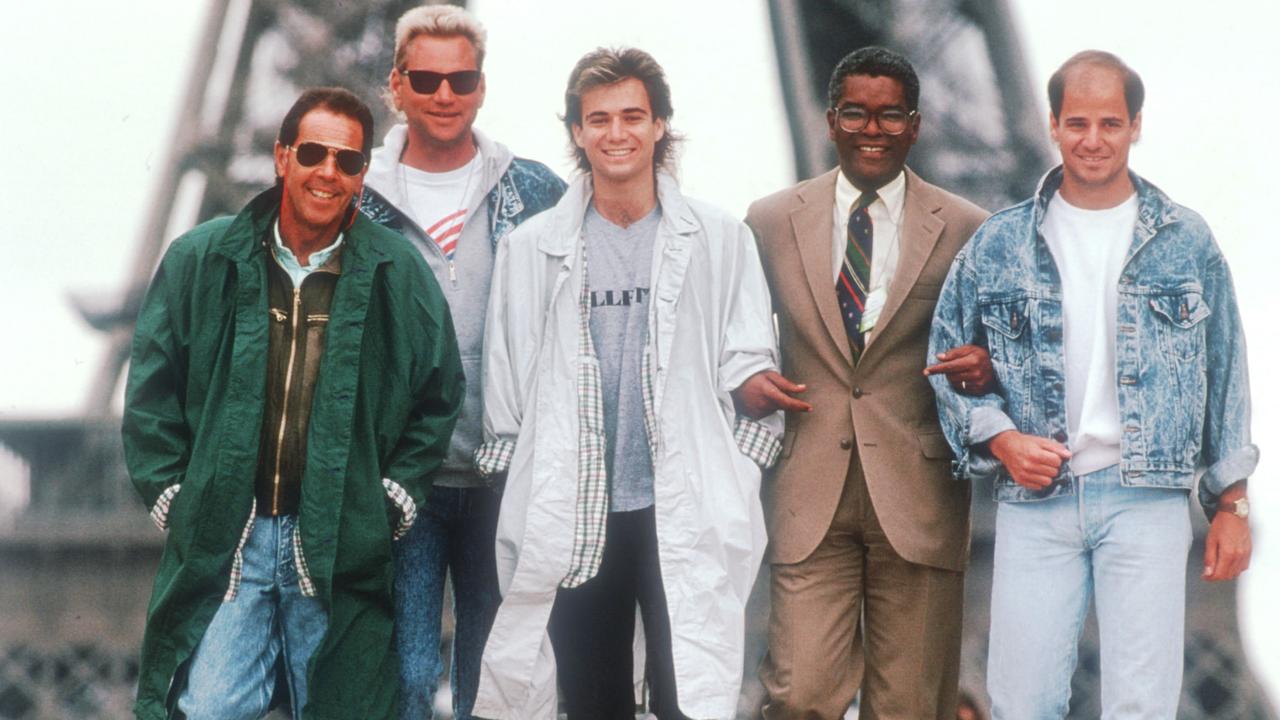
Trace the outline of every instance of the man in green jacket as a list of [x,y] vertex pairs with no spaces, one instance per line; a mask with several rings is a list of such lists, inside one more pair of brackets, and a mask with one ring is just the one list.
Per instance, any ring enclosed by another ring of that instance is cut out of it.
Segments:
[[463,379],[452,322],[440,290],[420,255],[406,240],[355,212],[371,147],[373,124],[369,108],[345,89],[306,90],[284,118],[274,153],[277,186],[254,199],[238,216],[206,222],[174,242],[164,257],[139,311],[126,395],[123,436],[129,474],[157,524],[169,532],[148,612],[135,714],[145,720],[184,716],[190,720],[262,717],[272,704],[277,676],[285,682],[294,718],[391,718],[399,681],[393,629],[391,542],[408,530],[429,488],[425,478],[441,464],[463,396]]

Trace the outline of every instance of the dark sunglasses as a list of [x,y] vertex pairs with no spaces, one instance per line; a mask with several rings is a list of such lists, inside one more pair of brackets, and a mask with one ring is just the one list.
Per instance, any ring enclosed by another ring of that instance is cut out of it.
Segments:
[[351,149],[332,147],[316,142],[304,142],[295,146],[284,146],[294,151],[298,163],[304,167],[313,167],[323,162],[330,153],[334,153],[338,170],[349,176],[356,176],[363,170],[366,164],[365,156],[359,151]]
[[439,89],[443,81],[447,79],[453,92],[460,95],[466,95],[472,93],[478,88],[481,77],[481,70],[467,70],[444,73],[426,70],[400,70],[401,74],[407,76],[412,89],[418,94],[433,94]]

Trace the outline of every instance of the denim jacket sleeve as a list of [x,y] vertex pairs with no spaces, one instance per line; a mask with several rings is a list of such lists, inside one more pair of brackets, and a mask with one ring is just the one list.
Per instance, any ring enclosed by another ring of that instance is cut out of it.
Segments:
[[[1001,470],[1001,464],[984,449],[975,447],[1001,432],[1016,428],[1005,410],[1005,400],[997,393],[976,396],[961,395],[952,388],[945,375],[932,375],[928,378],[935,392],[942,430],[957,459],[953,466],[955,478],[976,480],[995,477]],[[938,353],[963,344],[986,344],[980,333],[977,297],[977,277],[969,258],[970,243],[955,259],[942,288],[934,314],[926,364],[932,364]]]
[[1207,266],[1204,281],[1205,299],[1212,310],[1206,330],[1206,360],[1207,382],[1201,456],[1201,464],[1206,468],[1199,485],[1199,499],[1210,516],[1216,507],[1218,497],[1227,487],[1251,476],[1259,459],[1258,448],[1251,443],[1250,422],[1250,400],[1245,342],[1230,272],[1224,259],[1219,255]]

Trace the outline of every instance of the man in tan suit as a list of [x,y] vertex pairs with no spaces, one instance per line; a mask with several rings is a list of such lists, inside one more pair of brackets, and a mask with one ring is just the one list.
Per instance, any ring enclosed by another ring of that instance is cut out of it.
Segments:
[[[765,718],[841,718],[862,686],[861,718],[955,718],[964,569],[968,556],[970,487],[950,475],[952,455],[941,432],[933,393],[923,374],[933,307],[953,257],[987,215],[981,208],[923,181],[904,165],[919,132],[919,81],[906,58],[882,48],[863,48],[844,58],[832,74],[827,118],[841,167],[753,203],[746,219],[758,238],[778,317],[784,374],[752,413],[780,406],[788,411],[780,465],[765,491],[772,575],[769,649],[760,674],[770,697]],[[930,371],[945,372],[958,388],[969,392],[990,382],[990,365],[984,350],[968,346],[949,351]]]

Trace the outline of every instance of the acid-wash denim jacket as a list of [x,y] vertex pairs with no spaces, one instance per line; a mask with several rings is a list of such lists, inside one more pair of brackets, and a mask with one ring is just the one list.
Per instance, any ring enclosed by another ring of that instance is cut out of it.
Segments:
[[[1250,408],[1245,344],[1229,269],[1204,220],[1134,173],[1129,173],[1139,198],[1138,218],[1117,289],[1116,383],[1122,430],[1120,474],[1124,485],[1191,489],[1201,467],[1200,501],[1210,515],[1222,490],[1253,473],[1259,454],[1250,439]],[[1067,442],[1062,281],[1041,229],[1046,207],[1063,180],[1060,166],[1042,178],[1036,196],[990,217],[955,258],[937,302],[930,340],[930,356],[959,344],[974,343],[988,348],[999,385],[995,392],[975,398],[955,393],[943,375],[931,376],[945,436],[958,458],[953,467],[956,478],[993,479],[996,501],[1032,501],[1073,493],[1069,464],[1064,462],[1054,484],[1040,492],[1017,485],[984,445],[995,434],[1010,429]]]

